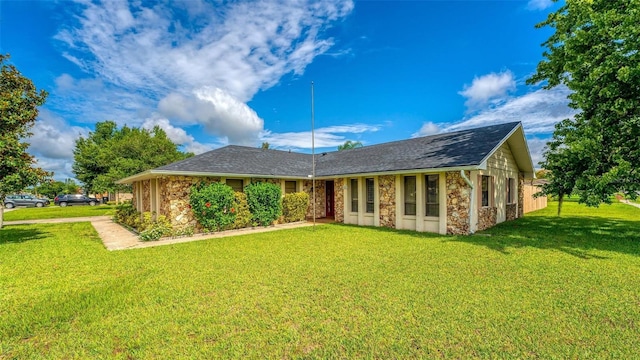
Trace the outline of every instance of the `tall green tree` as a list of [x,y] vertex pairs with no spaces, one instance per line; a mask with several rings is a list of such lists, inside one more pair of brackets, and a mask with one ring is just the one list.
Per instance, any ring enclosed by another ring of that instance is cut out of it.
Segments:
[[56,196],[65,192],[65,183],[61,181],[55,181],[50,179],[43,182],[38,186],[33,189],[38,194],[42,196],[46,196],[47,198],[54,199]]
[[67,179],[63,182],[64,181],[57,181],[52,179],[48,179],[40,183],[40,185],[33,188],[33,191],[40,195],[45,196],[52,199],[61,194],[77,194],[80,190],[80,186],[72,179]]
[[359,141],[354,141],[348,140],[343,144],[338,146],[338,151],[346,150],[351,149],[362,147],[364,145]]
[[48,94],[43,90],[37,90],[32,81],[21,74],[14,65],[8,64],[9,56],[0,54],[0,184],[0,228],[2,228],[5,196],[10,193],[20,191],[29,186],[35,185],[50,174],[35,166],[35,158],[27,152],[29,144],[23,141],[31,135],[30,130],[35,123],[38,113],[38,107],[44,104]]
[[90,193],[123,190],[127,187],[115,185],[116,180],[147,170],[181,160],[193,155],[192,153],[184,153],[178,150],[177,146],[167,136],[164,130],[157,126],[150,130],[125,126],[119,129],[114,121],[97,122],[95,131],[90,133],[86,138],[80,137],[75,143],[73,171],[77,179],[84,183],[85,191]]
[[572,118],[558,123],[541,166],[551,171],[550,183],[543,187],[544,193],[555,195],[577,191],[581,202],[594,207],[603,202],[608,203],[612,194],[621,192],[635,199],[640,188],[640,99],[640,0],[566,0],[564,5],[537,26],[553,28],[555,32],[543,45],[546,49],[543,54],[544,58],[537,66],[537,72],[526,81],[530,84],[542,82],[547,90],[563,84],[573,91],[569,96],[570,106],[580,111]]

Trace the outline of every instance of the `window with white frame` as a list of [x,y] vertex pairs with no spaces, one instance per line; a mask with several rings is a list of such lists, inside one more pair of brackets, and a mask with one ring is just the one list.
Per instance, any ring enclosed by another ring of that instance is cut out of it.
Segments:
[[366,186],[366,212],[369,213],[374,213],[374,196],[375,192],[374,185],[374,179],[372,178],[367,178],[366,180],[365,178]]
[[404,215],[416,215],[416,176],[404,176]]
[[350,186],[351,206],[351,212],[358,212],[358,179],[350,179]]
[[425,175],[425,182],[426,192],[425,190],[426,198],[426,205],[425,216],[439,217],[439,174],[434,175]]

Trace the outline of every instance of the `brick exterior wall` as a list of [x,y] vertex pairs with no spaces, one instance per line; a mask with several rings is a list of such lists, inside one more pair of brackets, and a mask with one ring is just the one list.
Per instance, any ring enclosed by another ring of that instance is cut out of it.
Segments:
[[[447,215],[446,224],[447,234],[469,234],[469,218],[471,189],[460,175],[459,172],[447,172],[445,176],[446,182]],[[470,176],[467,171],[467,176]]]
[[395,228],[396,222],[396,201],[395,176],[387,175],[387,176],[378,176],[379,192],[379,205],[380,207],[379,212],[380,226],[392,228]]
[[334,180],[334,204],[335,208],[334,211],[335,221],[342,223],[344,222],[344,193],[343,189],[344,183],[344,179],[339,178]]

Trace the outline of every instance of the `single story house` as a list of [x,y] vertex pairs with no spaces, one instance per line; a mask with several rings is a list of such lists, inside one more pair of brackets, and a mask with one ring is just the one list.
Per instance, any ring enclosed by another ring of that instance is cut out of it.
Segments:
[[122,179],[117,183],[133,185],[133,205],[140,211],[152,211],[165,216],[178,228],[196,224],[188,204],[190,187],[200,181],[224,182],[238,192],[251,182],[266,181],[281,185],[283,193],[305,191],[316,201],[315,207],[310,203],[307,214],[311,218],[314,207],[316,218],[333,218],[337,222],[448,234],[468,234],[523,216],[523,187],[525,180],[534,178],[534,169],[521,123],[514,122],[385,143],[348,150],[315,154],[315,179],[312,178],[312,154],[231,145]]

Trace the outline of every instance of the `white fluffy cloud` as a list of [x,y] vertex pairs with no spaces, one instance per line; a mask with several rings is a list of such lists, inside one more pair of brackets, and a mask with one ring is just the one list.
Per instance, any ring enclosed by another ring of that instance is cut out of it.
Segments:
[[[314,131],[314,140],[316,148],[336,147],[343,144],[348,138],[343,134],[357,134],[367,132],[375,132],[381,129],[379,125],[356,124],[352,125],[332,126],[316,129]],[[312,136],[311,131],[280,133],[273,133],[266,131],[261,134],[261,140],[269,143],[273,148],[294,149],[312,149]]]
[[55,177],[59,179],[72,178],[73,176],[71,167],[75,142],[80,136],[87,136],[89,129],[81,127],[70,126],[61,118],[56,116],[47,109],[41,110],[37,121],[32,129],[33,136],[26,140],[30,143],[29,152],[37,157],[38,161],[38,165],[49,171],[55,171]]
[[465,84],[464,89],[458,93],[468,99],[465,104],[470,110],[474,110],[485,105],[492,100],[504,97],[511,91],[516,90],[516,84],[512,71],[506,71],[501,73],[492,73],[474,78],[471,85]]
[[184,129],[171,125],[168,119],[159,117],[152,117],[145,120],[141,127],[150,131],[156,126],[158,126],[166,132],[168,138],[175,144],[183,146],[185,151],[192,152],[197,155],[213,149],[214,147],[222,145],[220,144],[203,144],[195,140],[193,136],[188,134]]
[[[77,26],[64,29],[55,37],[66,45],[65,57],[102,81],[113,90],[141,94],[144,98],[159,102],[159,110],[173,121],[198,122],[210,133],[236,143],[253,143],[263,128],[263,121],[246,104],[257,92],[275,85],[283,75],[290,73],[300,74],[315,57],[327,51],[333,44],[332,38],[322,38],[323,30],[331,23],[349,14],[353,8],[353,1],[332,0],[323,2],[307,1],[284,2],[274,1],[211,3],[200,1],[179,1],[173,6],[158,4],[151,7],[139,2],[100,1],[95,2],[79,1],[84,8],[78,19]],[[148,109],[149,104],[142,102],[138,110],[132,112],[137,118],[139,123],[155,109]],[[58,88],[72,87],[74,80],[63,76],[58,82]],[[92,113],[90,103],[80,104]],[[178,105],[187,105],[179,110]]]
[[193,92],[194,96],[188,97],[173,92],[159,102],[159,110],[163,115],[190,123],[200,123],[211,133],[220,137],[226,137],[232,143],[246,145],[254,145],[259,134],[264,129],[264,123],[257,113],[242,102],[230,95],[220,88],[203,87]]
[[490,74],[474,79],[472,86],[466,88],[461,94],[468,98],[476,108],[464,120],[442,129],[446,132],[454,131],[502,123],[518,121],[522,122],[525,132],[528,137],[528,143],[534,166],[538,166],[538,162],[543,159],[542,153],[545,145],[558,122],[574,116],[576,111],[568,106],[569,102],[567,97],[571,92],[566,86],[558,86],[550,90],[538,89],[519,96],[509,96],[508,91],[515,90],[515,82],[512,73],[508,71],[501,74]]
[[527,4],[527,9],[532,10],[543,10],[553,5],[553,1],[551,0],[529,0]]
[[483,109],[460,122],[446,128],[445,131],[452,131],[489,125],[499,123],[518,121],[522,121],[526,134],[548,134],[553,132],[555,124],[560,121],[567,118],[571,118],[575,115],[576,111],[568,106],[569,101],[566,97],[572,92],[564,86],[559,86],[550,90],[540,89],[530,92],[521,96],[506,99],[500,105]]
[[534,137],[529,137],[527,140],[528,146],[532,157],[532,161],[535,168],[540,168],[539,162],[543,160],[543,153],[547,143],[549,139]]
[[436,134],[440,132],[440,127],[436,124],[432,122],[425,122],[418,131],[412,134],[412,138],[427,136]]

